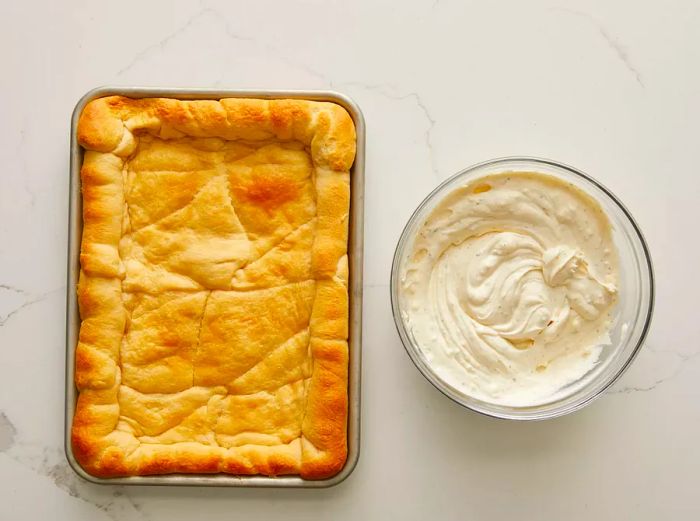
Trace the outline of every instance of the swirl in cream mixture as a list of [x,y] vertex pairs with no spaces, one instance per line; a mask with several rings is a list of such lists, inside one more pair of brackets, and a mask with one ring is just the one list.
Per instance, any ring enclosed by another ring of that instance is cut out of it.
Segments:
[[435,372],[448,384],[475,398],[500,405],[519,406],[535,405],[552,399],[561,388],[581,378],[596,364],[611,325],[618,277],[617,260],[609,220],[596,201],[576,187],[546,174],[511,172],[481,178],[448,194],[434,209],[418,231],[410,253],[402,267],[400,294],[402,312],[407,328]]

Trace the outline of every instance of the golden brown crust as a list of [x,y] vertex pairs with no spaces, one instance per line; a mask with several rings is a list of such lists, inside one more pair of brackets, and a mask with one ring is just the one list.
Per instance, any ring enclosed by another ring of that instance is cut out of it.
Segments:
[[118,249],[122,228],[122,211],[124,203],[124,193],[122,175],[123,160],[114,154],[86,151],[81,171],[83,206],[83,238],[80,258],[82,271],[92,276],[111,277],[119,277],[122,270]]
[[346,460],[348,279],[347,260],[349,173],[355,155],[355,129],[349,114],[337,104],[310,101],[237,99],[185,101],[160,98],[134,100],[114,95],[89,102],[78,120],[78,141],[86,150],[81,172],[84,221],[78,294],[82,322],[76,354],[75,381],[80,393],[73,422],[72,441],[76,459],[91,474],[102,477],[170,473],[297,474],[312,480],[337,474]]
[[348,172],[354,160],[356,142],[354,125],[346,110],[333,103],[302,100],[263,100],[234,98],[217,101],[202,100],[186,101],[163,98],[132,99],[119,96],[110,96],[92,101],[83,109],[78,126],[78,142],[88,150],[120,154],[119,146],[125,139],[126,132],[136,135],[145,133],[162,138],[193,137],[216,137],[231,141],[240,140],[260,141],[272,139],[299,142],[311,147],[313,160],[316,166],[340,172]]
[[314,361],[314,368],[307,395],[306,413],[302,427],[304,437],[302,441],[303,461],[301,475],[306,478],[313,478],[333,475],[342,469],[347,455],[347,413],[348,349],[346,340],[324,340],[311,338],[311,349]]

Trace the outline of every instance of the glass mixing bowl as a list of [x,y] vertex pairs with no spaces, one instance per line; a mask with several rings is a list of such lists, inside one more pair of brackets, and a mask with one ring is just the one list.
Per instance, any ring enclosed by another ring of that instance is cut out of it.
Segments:
[[[639,352],[650,326],[654,301],[654,280],[650,253],[639,227],[627,209],[613,193],[591,177],[574,168],[551,160],[522,157],[509,157],[485,162],[469,167],[443,182],[420,204],[409,220],[398,242],[393,261],[391,277],[391,295],[393,316],[399,334],[408,354],[421,373],[441,392],[459,404],[474,411],[498,418],[521,420],[538,420],[552,418],[578,410],[599,396],[621,376]],[[548,174],[574,184],[598,201],[609,217],[613,230],[613,239],[619,254],[619,295],[615,310],[616,316],[610,331],[611,343],[602,349],[598,362],[587,374],[563,388],[548,401],[531,406],[521,407],[498,405],[474,398],[446,383],[434,372],[406,324],[405,315],[401,308],[401,288],[399,282],[402,266],[411,251],[415,235],[434,207],[449,193],[455,189],[483,176],[512,171],[524,171]]]

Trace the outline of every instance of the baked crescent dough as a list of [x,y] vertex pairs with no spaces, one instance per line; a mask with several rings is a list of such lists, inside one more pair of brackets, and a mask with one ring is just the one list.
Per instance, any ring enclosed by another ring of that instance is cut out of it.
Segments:
[[349,171],[355,156],[356,132],[349,114],[337,104],[298,100],[235,99],[184,101],[164,98],[136,99],[115,96],[96,99],[84,108],[78,124],[78,142],[86,149],[82,166],[83,226],[78,297],[82,322],[76,352],[75,383],[80,393],[72,427],[74,456],[88,473],[102,477],[174,473],[297,474],[310,480],[332,476],[343,467],[347,454],[348,316],[348,261]]

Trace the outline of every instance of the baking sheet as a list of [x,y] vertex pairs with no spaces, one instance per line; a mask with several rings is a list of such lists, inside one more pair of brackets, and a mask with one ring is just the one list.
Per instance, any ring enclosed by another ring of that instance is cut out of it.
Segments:
[[[358,106],[344,95],[330,91],[278,91],[171,88],[101,87],[86,93],[76,105],[72,115],[70,143],[70,199],[67,276],[65,442],[66,455],[72,469],[86,480],[100,484],[262,487],[321,488],[335,485],[346,479],[356,466],[360,449],[360,405],[362,310],[363,230],[365,143],[365,126],[363,116]],[[350,269],[349,292],[350,317],[349,329],[348,450],[347,460],[342,470],[333,477],[322,480],[305,480],[298,476],[238,476],[223,474],[173,474],[158,476],[136,476],[105,479],[91,476],[76,462],[71,445],[71,428],[78,393],[74,383],[75,348],[77,344],[80,324],[76,289],[80,271],[79,260],[82,226],[82,202],[80,194],[80,170],[84,153],[77,141],[77,122],[83,109],[90,100],[111,95],[120,95],[133,98],[162,97],[181,99],[257,98],[262,99],[301,99],[332,102],[344,107],[354,120],[357,136],[356,156],[351,172],[351,193],[348,256]]]

